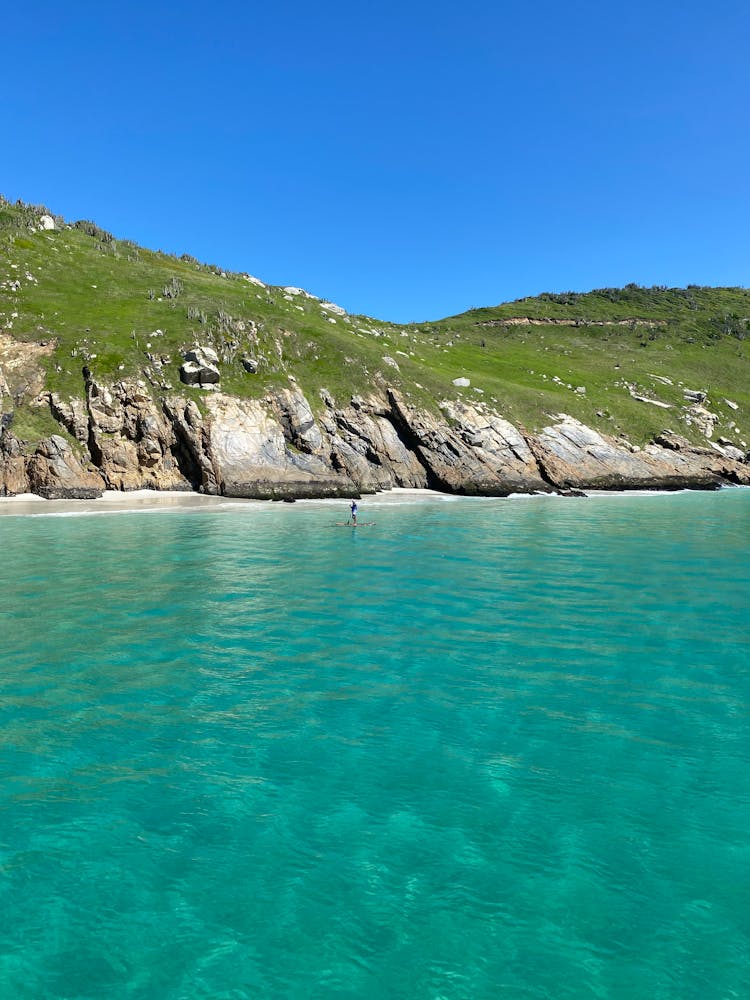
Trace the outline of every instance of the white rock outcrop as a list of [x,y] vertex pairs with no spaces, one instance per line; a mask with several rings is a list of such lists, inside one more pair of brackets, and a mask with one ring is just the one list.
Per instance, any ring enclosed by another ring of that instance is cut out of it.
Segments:
[[331,312],[339,316],[346,316],[346,310],[334,303],[327,301],[323,301],[320,308],[326,311]]

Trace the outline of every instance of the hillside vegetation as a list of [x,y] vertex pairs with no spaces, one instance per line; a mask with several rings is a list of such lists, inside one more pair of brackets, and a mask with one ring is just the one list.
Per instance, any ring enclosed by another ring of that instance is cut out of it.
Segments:
[[[716,432],[745,447],[750,438],[750,387],[749,383],[750,291],[740,288],[644,288],[633,285],[584,293],[544,294],[431,322],[399,325],[345,312],[301,290],[269,286],[252,276],[224,271],[218,266],[138,247],[85,220],[70,224],[45,208],[0,200],[0,388],[2,408],[18,436],[29,442],[48,434],[54,421],[34,400],[42,387],[68,398],[84,396],[82,369],[86,365],[102,383],[133,374],[146,380],[155,396],[174,390],[201,402],[206,390],[181,385],[179,371],[185,350],[196,344],[212,346],[219,356],[222,392],[256,398],[293,377],[315,408],[324,388],[338,401],[391,384],[417,405],[434,412],[442,400],[459,398],[484,402],[516,424],[534,432],[549,422],[550,416],[565,412],[604,432],[625,435],[641,444],[667,427],[703,444],[706,438],[687,412],[684,389],[706,392],[706,404],[717,416]],[[30,345],[24,361],[8,345]],[[257,373],[248,373],[242,359],[257,362]],[[54,229],[42,225],[42,216],[54,218]],[[456,378],[469,379],[470,386],[455,386]],[[40,370],[37,380],[30,376],[30,366]]]

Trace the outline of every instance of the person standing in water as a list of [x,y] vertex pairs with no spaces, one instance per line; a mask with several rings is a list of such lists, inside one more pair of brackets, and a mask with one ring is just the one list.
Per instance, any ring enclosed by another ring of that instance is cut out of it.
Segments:
[[357,517],[358,507],[356,501],[353,499],[350,505],[351,514],[351,518],[353,526],[356,526],[357,522]]

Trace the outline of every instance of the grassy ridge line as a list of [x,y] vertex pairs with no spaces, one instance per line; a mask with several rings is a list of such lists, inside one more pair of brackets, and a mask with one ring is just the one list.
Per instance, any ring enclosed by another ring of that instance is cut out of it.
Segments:
[[[20,340],[55,339],[56,349],[47,362],[47,386],[65,396],[82,396],[81,367],[86,363],[103,382],[155,368],[148,356],[168,359],[156,374],[155,396],[166,384],[200,401],[204,393],[181,385],[178,372],[184,349],[197,342],[214,346],[221,356],[222,390],[244,397],[259,396],[294,375],[314,406],[323,387],[342,403],[384,381],[399,387],[417,404],[434,411],[442,398],[457,398],[487,402],[515,422],[533,431],[548,423],[550,414],[566,412],[607,433],[623,433],[639,444],[668,426],[703,444],[706,438],[682,421],[683,387],[708,390],[712,409],[721,419],[717,432],[738,441],[750,439],[750,398],[746,336],[750,336],[750,292],[734,288],[645,289],[637,286],[523,299],[429,323],[396,325],[360,316],[343,317],[324,310],[316,299],[254,284],[249,277],[118,241],[93,224],[71,229],[58,218],[55,231],[38,229],[45,208],[0,202],[0,287],[0,326]],[[50,431],[39,412],[4,399],[5,410],[15,405],[15,426],[25,428],[28,439]],[[628,387],[673,406],[669,411],[633,400]],[[259,374],[247,375],[240,361],[245,354],[261,359]],[[458,389],[452,382],[458,375],[470,378],[469,389]],[[545,325],[519,325],[521,319],[542,320]],[[652,376],[672,379],[671,387]],[[724,400],[740,404],[736,412]],[[399,368],[382,360],[390,356]]]
[[[103,380],[139,373],[149,362],[146,354],[171,357],[162,370],[162,381],[178,386],[182,351],[195,343],[212,344],[225,359],[221,365],[223,389],[244,396],[262,395],[276,381],[287,385],[289,372],[297,369],[313,387],[327,386],[332,392],[367,391],[375,369],[384,367],[372,333],[357,333],[354,322],[322,309],[320,302],[302,295],[286,296],[282,288],[256,286],[244,276],[117,241],[107,241],[76,228],[28,232],[28,214],[6,205],[0,215],[2,258],[0,280],[18,278],[22,286],[16,293],[0,289],[0,322],[18,339],[57,338],[58,348],[50,364],[49,385],[64,395],[82,395],[81,368],[84,362]],[[265,358],[258,377],[248,376],[240,364],[243,353]],[[347,365],[345,378],[340,360],[352,346],[358,363]],[[363,319],[364,329],[385,333],[390,325]],[[200,400],[202,392],[180,387]]]

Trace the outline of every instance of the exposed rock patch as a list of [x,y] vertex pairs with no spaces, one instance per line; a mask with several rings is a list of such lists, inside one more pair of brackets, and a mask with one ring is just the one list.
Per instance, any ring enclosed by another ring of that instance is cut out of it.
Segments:
[[0,439],[0,493],[9,494],[31,490],[48,497],[92,496],[106,489],[192,489],[229,496],[285,499],[347,495],[396,487],[437,488],[448,492],[494,496],[556,490],[563,492],[598,489],[714,487],[724,482],[750,483],[750,466],[734,442],[725,437],[701,449],[673,431],[665,431],[644,448],[602,434],[563,414],[534,436],[509,422],[484,402],[444,401],[437,415],[415,407],[392,388],[338,407],[329,393],[321,393],[325,409],[319,419],[295,379],[263,400],[244,400],[216,392],[200,404],[173,394],[155,402],[145,381],[127,378],[110,385],[101,384],[84,368],[86,398],[65,400],[52,392],[41,395],[53,415],[79,443],[80,458],[63,437],[54,435],[39,444],[30,456],[10,430],[10,418],[4,419]]
[[334,303],[327,301],[320,302],[320,308],[325,311],[330,312],[342,317],[346,316],[346,310],[342,307]]
[[294,452],[286,441],[281,424],[261,402],[219,395],[208,398],[207,441],[219,491],[226,496],[279,499],[309,496],[348,496],[353,486],[348,479],[336,473],[318,456]]
[[519,491],[530,492],[550,489],[540,474],[533,456],[517,430],[496,415],[489,419],[474,407],[445,404],[457,427],[453,428],[447,423],[408,404],[392,389],[388,394],[396,426],[402,439],[410,444],[428,473],[428,485],[449,492],[476,495],[500,496]]
[[190,484],[179,468],[174,449],[176,441],[173,425],[153,401],[144,383],[134,379],[125,379],[110,386],[101,386],[90,377],[86,384],[89,419],[88,447],[91,455],[110,489],[128,490],[143,489],[190,489]]
[[44,375],[41,363],[42,359],[52,354],[55,347],[55,341],[33,342],[24,342],[15,339],[0,330],[0,400],[3,395],[13,398],[17,406],[24,398],[34,398],[42,392],[44,385]]
[[683,418],[688,426],[695,425],[705,437],[710,439],[713,435],[716,425],[720,419],[717,414],[710,411],[700,403],[696,402],[684,411]]
[[517,492],[547,492],[550,488],[525,438],[515,426],[487,408],[460,403],[444,402],[441,407],[462,440],[485,466],[493,471],[503,494]]
[[299,389],[295,388],[279,390],[272,396],[270,401],[275,410],[288,441],[301,451],[311,454],[318,453],[322,449],[323,440],[320,429],[316,423],[310,404]]
[[637,326],[647,328],[655,328],[667,326],[665,321],[646,320],[633,317],[620,320],[606,321],[599,321],[580,319],[570,319],[546,317],[540,318],[518,317],[510,317],[478,322],[477,326],[491,327],[507,325],[512,326],[527,326],[592,327],[630,327]]
[[99,473],[85,470],[65,439],[56,434],[38,444],[35,454],[27,461],[26,472],[29,490],[47,499],[91,499],[100,496],[104,488],[104,481]]
[[360,398],[356,396],[346,408],[336,409],[332,399],[327,396],[328,412],[321,421],[329,442],[332,466],[347,476],[361,493],[394,488],[427,488],[428,474],[416,455],[400,437],[394,425],[389,404],[380,397]]
[[634,385],[628,385],[628,390],[631,397],[637,401],[641,402],[665,409],[671,409],[672,405],[663,401],[651,398],[639,393]]
[[18,440],[4,425],[0,430],[0,496],[10,496],[30,492],[30,487],[26,467],[27,460],[22,446]]
[[530,446],[547,478],[559,489],[601,489],[606,490],[641,489],[670,489],[692,487],[713,488],[724,482],[750,483],[750,468],[707,449],[684,448],[678,436],[671,436],[667,448],[654,443],[640,451],[599,433],[569,416],[563,416],[559,423],[545,428],[539,435],[529,439]]
[[193,400],[188,401],[179,397],[169,397],[162,402],[165,415],[170,422],[175,436],[174,451],[183,474],[195,490],[211,495],[218,495],[220,491],[216,470],[210,455],[208,433],[198,406]]

